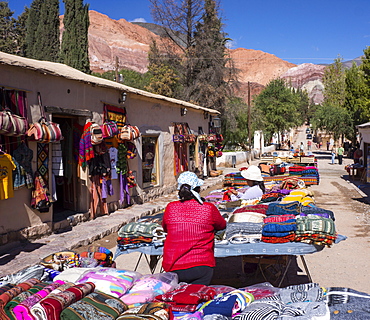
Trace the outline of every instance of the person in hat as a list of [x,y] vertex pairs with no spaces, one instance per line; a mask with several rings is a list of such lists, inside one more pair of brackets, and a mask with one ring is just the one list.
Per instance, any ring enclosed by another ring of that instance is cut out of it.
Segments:
[[177,274],[180,282],[185,282],[191,284],[198,284],[209,285],[212,279],[214,268],[216,264],[214,254],[214,232],[218,230],[222,230],[226,228],[226,222],[215,205],[211,203],[204,202],[199,193],[204,181],[198,178],[196,174],[192,172],[187,171],[180,174],[178,178],[178,189],[179,201],[175,201],[168,204],[164,212],[162,224],[164,230],[167,234],[164,246],[162,267],[167,272],[173,272]]
[[244,193],[239,192],[233,189],[231,191],[232,195],[231,196],[231,200],[236,200],[238,199],[247,200],[259,198],[265,193],[265,188],[263,178],[260,169],[254,165],[250,165],[247,170],[242,170],[241,173],[242,177],[246,179],[249,187]]

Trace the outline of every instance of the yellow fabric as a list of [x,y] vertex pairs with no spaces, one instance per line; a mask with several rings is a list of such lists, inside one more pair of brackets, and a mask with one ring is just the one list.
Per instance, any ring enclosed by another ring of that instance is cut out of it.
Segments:
[[296,201],[301,202],[301,201],[303,198],[303,196],[301,195],[292,195],[290,194],[286,196],[282,199],[281,203],[284,203]]
[[12,157],[8,154],[4,154],[0,155],[0,200],[2,200],[10,198],[14,196],[13,181],[13,176],[12,172],[16,167],[13,161],[12,162]]
[[308,197],[304,197],[301,202],[301,203],[303,206],[307,206],[312,203],[314,204],[315,203],[313,199],[312,198],[307,196]]

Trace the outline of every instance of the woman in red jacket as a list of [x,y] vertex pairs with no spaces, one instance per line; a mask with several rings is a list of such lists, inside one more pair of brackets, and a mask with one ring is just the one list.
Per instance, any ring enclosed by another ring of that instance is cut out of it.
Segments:
[[213,275],[213,270],[215,266],[214,249],[214,231],[226,229],[226,222],[214,204],[203,202],[199,194],[200,188],[204,181],[199,179],[195,173],[187,171],[181,174],[178,179],[179,201],[175,201],[168,204],[165,210],[163,218],[163,226],[164,230],[167,234],[164,246],[163,260],[162,267],[167,272],[175,272],[179,277],[179,282],[209,285]]

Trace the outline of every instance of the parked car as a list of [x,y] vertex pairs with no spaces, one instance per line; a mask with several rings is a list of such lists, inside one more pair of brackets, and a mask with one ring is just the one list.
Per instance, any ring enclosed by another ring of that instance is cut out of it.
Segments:
[[306,134],[310,134],[311,132],[310,128],[307,128],[306,130]]
[[307,134],[306,138],[308,139],[312,139],[312,134]]

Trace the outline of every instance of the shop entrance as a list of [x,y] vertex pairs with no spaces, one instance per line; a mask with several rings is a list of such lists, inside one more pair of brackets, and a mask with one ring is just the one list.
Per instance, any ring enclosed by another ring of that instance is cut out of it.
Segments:
[[58,143],[51,143],[52,149],[51,153],[52,161],[52,173],[54,181],[54,188],[53,197],[55,197],[55,201],[53,204],[53,220],[54,222],[62,220],[78,211],[77,178],[77,174],[78,148],[76,151],[76,146],[78,146],[78,132],[82,129],[78,129],[77,117],[65,117],[53,116],[53,122],[58,123],[60,126],[64,139]]

